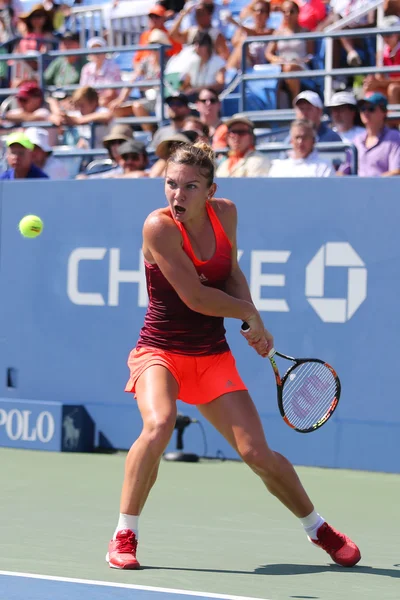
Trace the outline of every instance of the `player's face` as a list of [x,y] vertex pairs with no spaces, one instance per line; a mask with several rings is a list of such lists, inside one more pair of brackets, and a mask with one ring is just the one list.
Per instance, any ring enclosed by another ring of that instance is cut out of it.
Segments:
[[215,184],[209,186],[207,180],[197,167],[186,165],[170,163],[168,165],[165,180],[165,193],[172,214],[174,219],[181,222],[186,222],[194,219],[203,214],[206,201],[214,195],[216,188]]

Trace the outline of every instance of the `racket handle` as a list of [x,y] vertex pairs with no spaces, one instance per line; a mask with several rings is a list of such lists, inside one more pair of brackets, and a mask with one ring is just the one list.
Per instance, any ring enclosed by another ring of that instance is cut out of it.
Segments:
[[[243,322],[241,326],[241,330],[245,333],[251,330],[247,322]],[[268,358],[272,358],[276,353],[276,352],[275,348],[273,348],[269,351],[268,356]]]

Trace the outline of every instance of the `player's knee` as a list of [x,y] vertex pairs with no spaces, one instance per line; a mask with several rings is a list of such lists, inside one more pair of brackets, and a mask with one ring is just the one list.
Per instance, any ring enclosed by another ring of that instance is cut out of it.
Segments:
[[144,426],[142,435],[145,437],[149,445],[164,447],[168,442],[174,429],[176,421],[176,417],[175,413],[166,413],[168,414],[155,415],[149,420],[147,420]]
[[260,443],[260,444],[245,448],[240,454],[245,463],[258,475],[264,479],[274,479],[279,476],[279,470],[277,467],[277,462],[275,459],[274,453],[264,444]]

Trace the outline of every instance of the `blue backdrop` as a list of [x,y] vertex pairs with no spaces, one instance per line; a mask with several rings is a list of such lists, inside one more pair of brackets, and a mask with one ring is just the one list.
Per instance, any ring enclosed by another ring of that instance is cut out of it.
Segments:
[[[218,193],[238,203],[240,264],[250,283],[252,294],[280,351],[293,355],[322,357],[336,368],[342,380],[342,400],[332,420],[319,431],[305,436],[291,431],[281,420],[277,409],[273,376],[267,361],[256,356],[239,334],[239,322],[227,322],[228,338],[242,374],[256,402],[270,444],[297,464],[355,468],[399,472],[400,406],[397,396],[397,341],[400,321],[398,307],[400,242],[398,232],[398,180],[339,179],[335,180],[220,180]],[[147,302],[140,250],[142,223],[149,212],[165,203],[161,181],[101,181],[69,182],[4,182],[0,188],[1,229],[0,242],[0,397],[85,406],[96,427],[96,442],[127,449],[140,430],[141,422],[134,400],[122,391],[128,377],[126,359],[137,338]],[[30,212],[41,216],[46,226],[41,237],[33,240],[23,239],[16,228],[21,217]],[[205,422],[208,454],[235,457],[233,450]],[[200,428],[193,424],[184,432],[185,450],[203,454],[203,441]],[[7,442],[6,429],[0,414],[0,445]],[[179,408],[186,414],[199,417],[195,408],[180,404]]]

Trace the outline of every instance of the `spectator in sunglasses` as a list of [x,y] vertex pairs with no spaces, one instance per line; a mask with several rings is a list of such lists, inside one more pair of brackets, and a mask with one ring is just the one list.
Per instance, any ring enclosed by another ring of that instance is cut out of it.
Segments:
[[186,95],[180,92],[177,96],[170,96],[165,99],[167,106],[167,117],[170,121],[170,124],[159,128],[154,134],[152,142],[152,145],[155,149],[161,141],[174,135],[181,132],[185,118],[190,115],[189,101]]
[[122,143],[117,150],[119,156],[118,163],[122,170],[122,174],[116,175],[114,177],[133,178],[148,177],[148,173],[144,170],[148,167],[148,156],[146,151],[145,144],[135,139],[131,139]]
[[203,88],[199,93],[196,104],[196,108],[200,116],[202,122],[208,125],[213,150],[219,150],[227,147],[227,126],[221,121],[221,104],[217,92],[211,88]]
[[245,117],[236,116],[227,121],[227,141],[230,151],[227,158],[219,166],[216,173],[216,177],[267,177],[270,169],[270,162],[268,158],[260,152],[255,150],[254,123]]
[[[233,46],[233,50],[227,62],[227,68],[241,68],[242,47],[244,40],[249,36],[261,36],[270,35],[272,31],[267,24],[270,14],[270,4],[265,0],[257,0],[251,4],[249,16],[253,19],[252,25],[245,25],[230,15],[226,18],[226,22],[238,27],[233,36],[231,42]],[[253,66],[256,64],[264,64],[266,61],[265,55],[266,45],[264,42],[253,42],[247,46],[247,58],[249,66]]]
[[[364,97],[359,103],[361,119],[367,131],[356,137],[353,142],[357,150],[358,156],[358,175],[362,177],[396,176],[400,175],[400,132],[386,126],[387,106],[387,99],[384,95],[375,92]],[[349,161],[345,162],[339,169],[340,174],[346,175],[351,173]]]
[[187,135],[189,134],[193,139],[193,143],[199,141],[209,144],[209,128],[207,124],[203,123],[201,119],[195,116],[188,116],[184,121],[182,129],[182,132]]
[[[176,42],[183,44],[192,44],[196,35],[200,32],[209,34],[214,44],[216,54],[225,60],[228,59],[230,52],[226,39],[219,29],[212,26],[212,19],[215,7],[213,3],[202,0],[199,4],[187,2],[184,9],[180,11],[169,32],[171,39]],[[181,31],[182,22],[186,16],[190,14],[195,9],[195,15],[196,25],[185,30]]]

